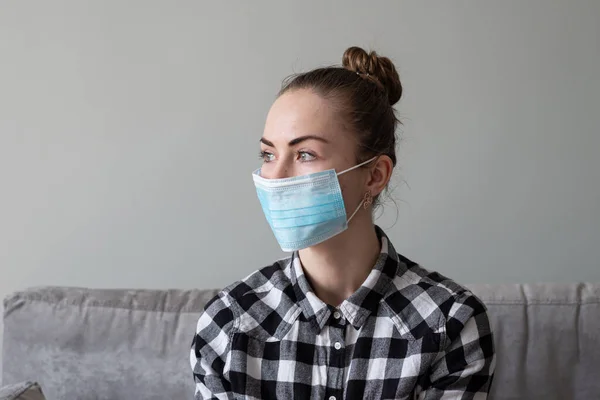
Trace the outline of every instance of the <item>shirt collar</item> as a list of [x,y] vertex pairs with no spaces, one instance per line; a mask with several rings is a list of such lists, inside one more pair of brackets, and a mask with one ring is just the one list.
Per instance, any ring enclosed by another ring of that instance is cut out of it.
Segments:
[[[360,329],[369,315],[377,311],[380,301],[390,288],[391,284],[399,269],[399,258],[388,238],[380,228],[376,227],[377,234],[381,243],[381,249],[379,257],[370,273],[359,289],[340,305],[339,310],[347,321],[357,329]],[[334,308],[329,306],[316,296],[304,273],[299,256],[296,251],[292,256],[291,263],[291,280],[299,306],[304,317],[313,323],[314,328],[320,332],[326,324]]]

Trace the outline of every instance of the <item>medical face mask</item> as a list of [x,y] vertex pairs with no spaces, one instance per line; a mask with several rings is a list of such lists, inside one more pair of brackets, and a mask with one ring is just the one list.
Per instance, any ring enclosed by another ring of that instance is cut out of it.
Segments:
[[338,173],[333,169],[301,176],[279,179],[266,179],[260,176],[260,169],[253,173],[253,179],[262,208],[268,222],[279,244],[283,251],[294,251],[306,248],[322,242],[346,230],[350,221],[364,203],[364,198],[349,219],[347,217],[338,176],[360,167],[373,161],[376,157]]

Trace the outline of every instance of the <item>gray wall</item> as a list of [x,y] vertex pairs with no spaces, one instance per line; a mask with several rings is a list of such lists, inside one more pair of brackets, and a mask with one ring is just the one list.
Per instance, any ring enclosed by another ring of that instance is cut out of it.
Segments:
[[3,1],[0,10],[0,296],[31,285],[157,288],[221,287],[282,256],[259,209],[250,174],[258,165],[258,142],[266,113],[283,78],[291,72],[339,62],[346,46],[361,44],[396,60],[406,92],[398,108],[404,124],[393,197],[399,210],[391,203],[379,221],[403,254],[463,282],[600,281],[600,77],[600,1],[462,1],[427,3],[412,1],[263,2],[141,1],[54,1]]

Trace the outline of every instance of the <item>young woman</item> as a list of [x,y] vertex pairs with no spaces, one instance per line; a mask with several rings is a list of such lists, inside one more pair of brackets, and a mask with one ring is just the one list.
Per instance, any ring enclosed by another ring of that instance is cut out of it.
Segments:
[[437,273],[428,271],[397,253],[384,232],[373,223],[372,212],[388,183],[396,162],[396,118],[393,106],[401,97],[402,87],[394,65],[389,59],[353,46],[344,52],[342,67],[321,68],[295,76],[285,82],[268,115],[261,143],[262,167],[252,175],[266,217],[282,249],[293,253],[289,258],[278,261],[225,288],[207,304],[198,322],[190,356],[198,399],[485,399],[492,380],[495,357],[492,336],[484,304],[465,288]]

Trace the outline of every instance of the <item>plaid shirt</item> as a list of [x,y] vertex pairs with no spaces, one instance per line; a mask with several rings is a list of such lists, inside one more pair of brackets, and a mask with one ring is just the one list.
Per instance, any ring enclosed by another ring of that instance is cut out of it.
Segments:
[[494,346],[485,305],[469,291],[439,274],[430,272],[396,253],[383,232],[378,229],[382,247],[378,261],[361,287],[337,308],[325,304],[312,291],[297,254],[258,271],[223,290],[207,304],[199,320],[191,351],[191,363],[196,384],[196,399],[416,399],[486,399],[492,379],[495,362]]

